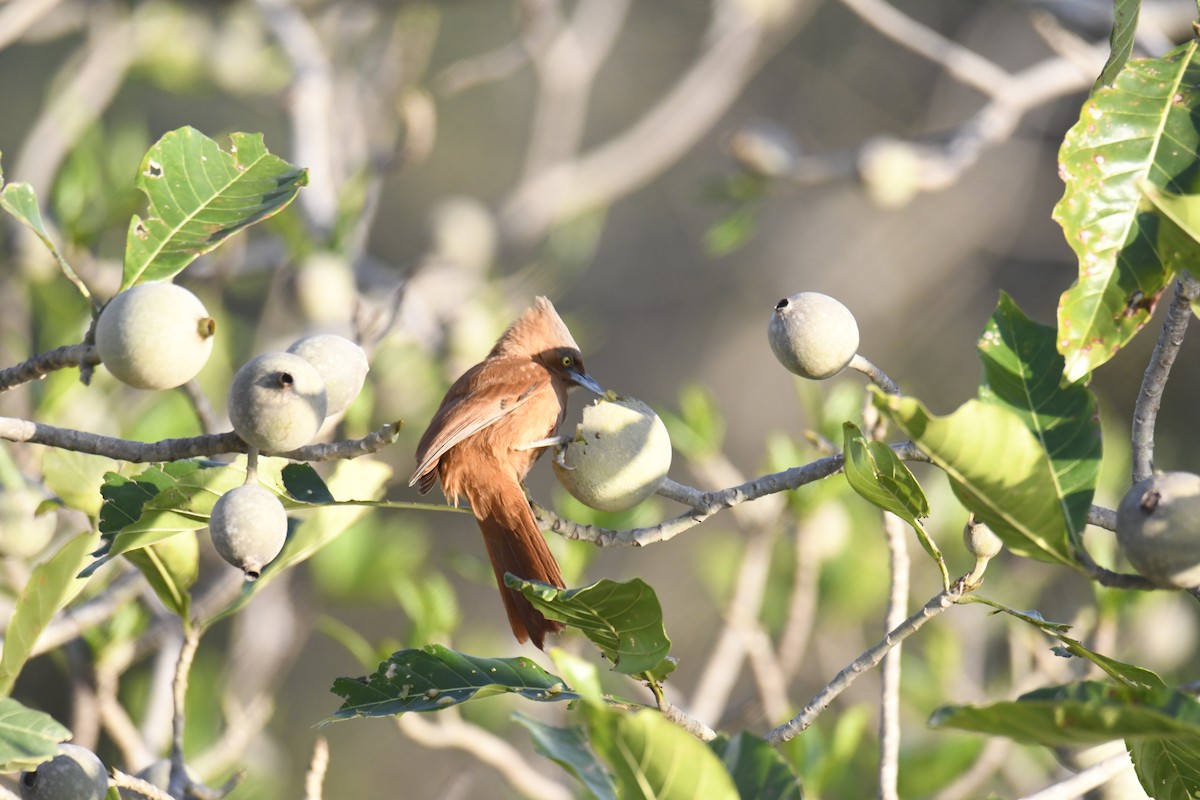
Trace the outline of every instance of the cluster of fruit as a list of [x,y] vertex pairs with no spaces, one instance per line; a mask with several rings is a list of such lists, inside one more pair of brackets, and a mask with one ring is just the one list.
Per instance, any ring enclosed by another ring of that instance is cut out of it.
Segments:
[[[315,334],[298,339],[284,352],[266,352],[248,361],[235,373],[228,396],[228,414],[234,430],[247,445],[264,454],[286,453],[312,442],[326,418],[344,411],[361,390],[368,370],[367,356],[357,344],[334,334]],[[182,385],[197,375],[210,356],[216,325],[199,299],[185,288],[171,283],[142,283],[119,294],[103,309],[96,323],[95,345],[102,364],[117,378],[130,386],[146,389],[168,389]],[[213,508],[210,523],[213,544],[222,557],[253,581],[282,548],[287,532],[287,516],[278,496],[257,483],[252,470],[245,484],[224,494]]]

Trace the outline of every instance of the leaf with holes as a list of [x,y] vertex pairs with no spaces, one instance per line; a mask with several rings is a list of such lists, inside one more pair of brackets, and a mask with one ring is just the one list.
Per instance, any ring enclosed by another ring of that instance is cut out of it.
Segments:
[[1011,701],[1004,701],[982,706],[946,706],[934,711],[929,723],[932,728],[952,728],[1008,737],[1017,741],[1052,746],[1097,744],[1117,739],[1173,739],[1181,737],[1194,741],[1200,734],[1200,702],[1185,693],[1166,688],[1146,688],[1092,681],[1081,681],[1076,683],[1036,690]]
[[1129,61],[1110,87],[1098,88],[1082,108],[1079,120],[1066,135],[1059,156],[1059,170],[1066,188],[1053,213],[1079,260],[1079,278],[1059,299],[1057,349],[1065,357],[1065,378],[1073,382],[1083,379],[1096,367],[1106,362],[1149,321],[1156,301],[1171,279],[1171,268],[1158,249],[1158,217],[1142,206],[1142,183],[1185,194],[1199,190],[1195,153],[1200,147],[1200,43],[1192,41],[1159,59]]
[[1003,294],[976,347],[985,369],[979,393],[982,402],[998,405],[1014,413],[1034,436],[1048,456],[1052,470],[1052,487],[1073,538],[1082,534],[1098,479],[1102,452],[1101,433],[1094,394],[1083,386],[1076,384],[1061,385],[1064,360],[1055,348],[1056,334],[1053,328],[1035,322],[1026,317],[1008,295]]
[[412,711],[436,711],[472,700],[507,693],[519,694],[527,699],[544,702],[577,699],[577,695],[569,690],[560,678],[546,671],[528,658],[485,658],[468,655],[437,645],[429,645],[419,650],[409,649],[398,651],[380,664],[376,672],[365,678],[337,678],[331,690],[346,701],[329,721],[363,717],[391,716]]
[[671,646],[663,625],[661,606],[653,589],[641,579],[621,583],[605,579],[589,586],[576,589],[564,589],[540,582],[523,580],[509,574],[504,577],[506,585],[519,591],[547,618],[560,621],[583,632],[613,664],[613,669],[626,674],[652,673],[654,679],[661,679],[674,669],[674,663],[667,658]]
[[216,142],[189,126],[166,133],[147,153],[141,165],[136,184],[150,199],[146,218],[134,215],[127,234],[122,290],[142,281],[169,280],[201,254],[211,251],[231,235],[284,209],[294,198],[299,189],[307,183],[307,172],[267,152],[261,134],[232,133],[229,153],[222,150]]

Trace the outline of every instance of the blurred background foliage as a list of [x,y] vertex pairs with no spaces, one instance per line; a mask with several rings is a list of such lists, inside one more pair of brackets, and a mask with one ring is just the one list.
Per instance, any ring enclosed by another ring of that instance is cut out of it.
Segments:
[[[858,2],[798,0],[441,2],[8,0],[0,4],[0,142],[6,180],[32,183],[70,263],[103,298],[116,291],[128,218],[143,204],[132,183],[143,153],[165,131],[190,124],[220,141],[229,131],[263,131],[269,149],[310,171],[310,183],[290,210],[197,262],[180,277],[220,320],[217,346],[199,381],[219,416],[232,372],[249,357],[316,329],[356,336],[372,355],[367,388],[329,436],[354,437],[403,418],[401,442],[376,456],[394,469],[388,499],[417,500],[406,485],[416,441],[450,381],[478,359],[534,293],[552,296],[583,348],[589,371],[607,387],[649,402],[668,420],[676,450],[675,479],[709,490],[815,459],[861,413],[863,388],[856,376],[816,385],[793,380],[770,356],[765,325],[777,298],[806,289],[837,296],[858,315],[863,353],[941,414],[973,394],[981,374],[974,344],[1003,288],[1034,318],[1048,323],[1077,266],[1049,212],[1061,193],[1055,153],[1102,62],[1085,44],[1106,39],[1112,5],[1102,0],[913,0],[896,4],[906,17],[1016,73],[1042,60],[1080,58],[1077,84],[1034,106],[945,180],[930,178],[909,144],[935,149],[952,141],[989,100],[938,63],[864,22]],[[472,519],[453,513],[382,511],[366,515],[303,567],[285,575],[202,643],[193,675],[187,744],[203,777],[217,783],[240,765],[249,775],[234,797],[298,797],[318,722],[333,711],[332,677],[365,673],[394,648],[435,642],[485,655],[530,654],[510,639]],[[667,686],[675,700],[718,729],[763,731],[781,721],[765,705],[742,646],[723,639],[748,549],[767,548],[758,617],[788,670],[788,714],[880,635],[888,566],[877,515],[837,478],[709,520],[683,537],[643,550],[603,550],[551,536],[569,585],[640,576],[657,589],[680,666]],[[923,727],[934,706],[1003,697],[1068,676],[1073,668],[1025,628],[965,606],[945,615],[904,647],[901,796],[945,798],[1021,793],[1048,781],[1059,767],[1045,751]],[[69,723],[78,739],[131,772],[167,744],[163,687],[180,643],[146,592],[76,642],[31,662],[15,695]],[[1075,624],[1074,635],[1113,657],[1136,659],[1167,678],[1197,658],[1196,604],[1174,595],[1116,593],[1042,564],[1000,557],[988,571],[987,592],[1001,602]],[[457,750],[418,747],[403,726],[377,720],[331,727],[327,796],[495,797],[513,795],[482,762]],[[104,459],[0,445],[0,579],[8,603],[53,537],[80,531],[99,496],[69,487],[98,485]],[[183,394],[130,391],[100,369],[86,388],[72,370],[0,397],[0,414],[145,441],[198,434],[201,426]],[[13,224],[0,233],[0,361],[4,366],[84,336],[90,311],[38,244]],[[812,798],[874,794],[877,675],[851,689],[816,726],[785,747]],[[1128,419],[1153,337],[1141,337],[1096,378],[1106,432],[1101,504],[1112,507],[1128,483]],[[1158,465],[1193,470],[1200,371],[1182,369],[1164,398]],[[653,523],[674,511],[659,497],[621,516],[596,513],[568,498],[542,466],[530,478],[531,495],[571,519],[620,529]],[[917,468],[934,510],[929,526],[958,575],[971,567],[957,540],[965,515],[938,473]],[[91,663],[121,678],[114,692],[143,736],[143,753],[114,741],[107,718],[88,718]],[[501,698],[463,708],[463,716],[532,753],[512,710],[555,721],[564,712]],[[1147,3],[1138,52],[1159,54],[1189,32],[1193,3]],[[914,555],[913,601],[937,593],[937,570]],[[200,593],[229,577],[205,538]],[[36,518],[29,513],[51,491],[68,507]],[[561,181],[564,164],[594,183],[580,191]],[[1110,535],[1090,535],[1092,552],[1113,551]],[[42,473],[72,476],[47,490]],[[609,675],[615,693],[638,691]],[[879,143],[900,147],[881,163]]]

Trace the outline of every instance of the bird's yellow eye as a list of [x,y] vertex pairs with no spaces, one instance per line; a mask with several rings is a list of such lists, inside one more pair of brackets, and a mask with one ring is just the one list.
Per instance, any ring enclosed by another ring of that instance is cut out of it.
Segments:
[[567,368],[571,367],[574,363],[573,357],[569,355],[566,355],[561,358],[561,362],[562,366]]

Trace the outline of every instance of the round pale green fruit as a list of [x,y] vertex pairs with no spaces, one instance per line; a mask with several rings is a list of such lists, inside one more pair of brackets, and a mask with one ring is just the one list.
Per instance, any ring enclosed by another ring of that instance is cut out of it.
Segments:
[[629,509],[651,496],[666,477],[672,459],[672,446],[665,425],[649,406],[633,398],[601,399],[584,408],[575,438],[564,447],[560,458],[555,458],[554,471],[559,481],[571,495],[591,508],[611,512]]
[[215,323],[199,299],[187,289],[171,283],[156,282],[140,284],[118,294],[105,306],[96,323],[95,345],[102,363],[117,379],[130,386],[145,389],[167,389],[179,386],[192,379],[206,363],[211,352]]
[[301,356],[292,353],[272,352],[257,356],[242,366],[234,376],[228,397],[228,413],[234,429],[244,441],[266,453],[285,453],[309,443],[316,435],[326,415],[327,401],[325,385],[317,369]]
[[49,761],[39,764],[35,770],[21,773],[19,784],[20,797],[24,800],[103,800],[108,790],[108,780],[106,768],[97,756],[88,749],[72,744],[60,744],[60,753]]
[[963,527],[963,542],[968,552],[978,560],[988,561],[998,555],[1003,549],[1003,542],[997,534],[986,524],[971,518]]
[[287,530],[286,512],[278,497],[268,490],[256,484],[246,484],[228,491],[217,500],[211,512],[210,529],[213,544],[218,553],[231,565],[243,571],[247,581],[257,580],[263,568],[277,557],[285,542]]
[[1185,472],[1167,472],[1154,475],[1134,485],[1124,497],[1118,507],[1116,532],[1119,545],[1126,558],[1139,573],[1161,587],[1190,589],[1200,586],[1200,476]]
[[339,413],[349,406],[362,389],[369,367],[365,351],[357,344],[343,337],[332,334],[315,334],[298,339],[286,351],[299,356],[311,363],[325,383],[327,402],[326,415],[330,416]]
[[898,140],[882,137],[869,142],[862,148],[857,165],[860,178],[869,198],[883,209],[894,209],[906,206],[922,189],[922,174],[926,169],[921,152],[912,144]]
[[812,292],[803,292],[781,299],[777,304],[769,322],[768,335],[770,345],[776,357],[789,371],[806,378],[817,380],[827,379],[837,374],[849,364],[857,352],[859,341],[859,331],[854,315],[841,303],[828,295]]
[[39,511],[43,503],[50,499],[47,493],[30,485],[19,485],[9,488],[0,487],[0,556],[19,558],[28,558],[42,551],[50,542],[57,528],[58,514],[52,509]]

